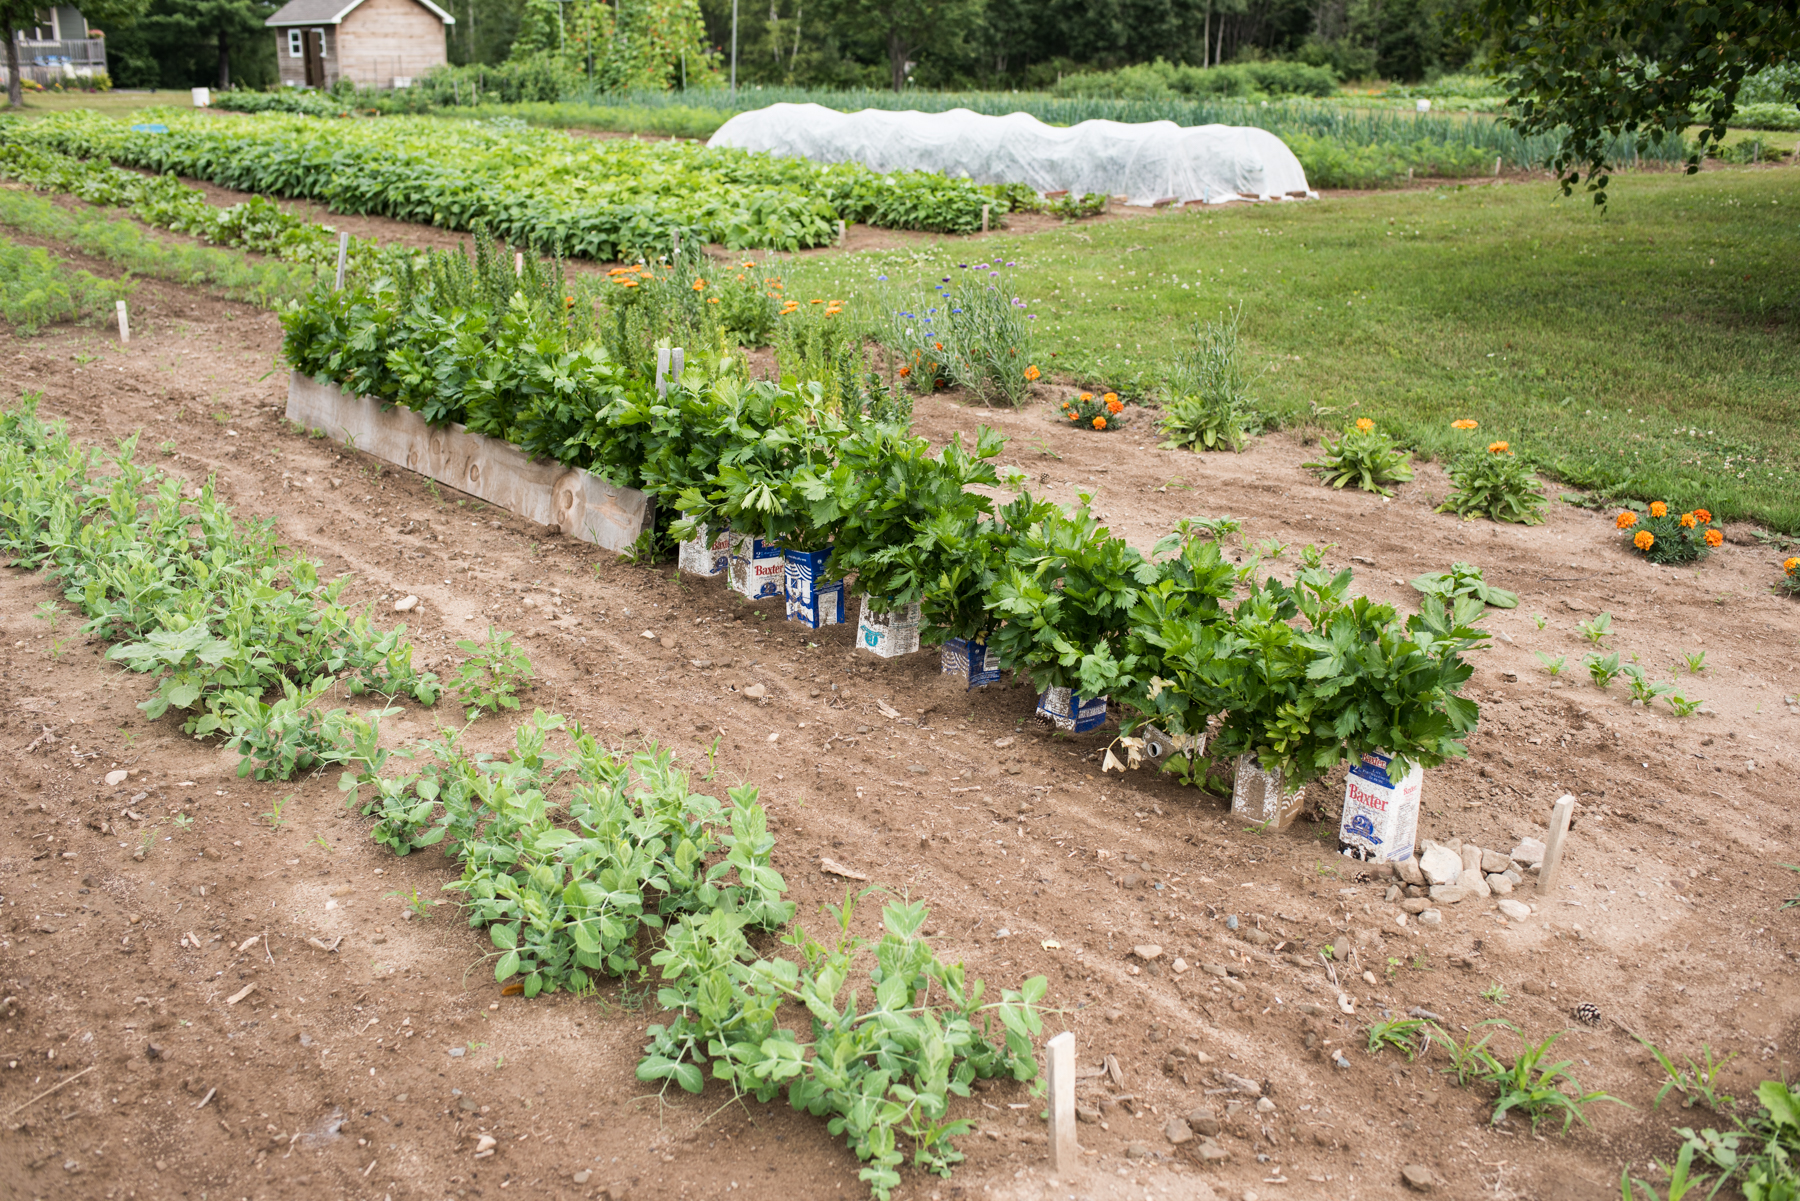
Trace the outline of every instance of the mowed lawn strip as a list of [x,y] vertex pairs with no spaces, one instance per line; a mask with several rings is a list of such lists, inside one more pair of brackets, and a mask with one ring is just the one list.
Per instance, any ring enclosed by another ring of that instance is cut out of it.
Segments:
[[[875,275],[928,284],[982,264],[1018,263],[1007,275],[1035,313],[1044,371],[1137,396],[1154,389],[1188,324],[1242,303],[1245,335],[1265,370],[1255,391],[1285,421],[1337,425],[1365,415],[1433,456],[1500,439],[1567,484],[1763,522],[1783,532],[1800,532],[1800,271],[1800,174],[1792,168],[1710,170],[1696,177],[1653,171],[1619,177],[1604,213],[1582,197],[1561,201],[1548,182],[1463,187],[1172,213],[1135,220],[1084,224],[1044,233],[803,260],[789,265],[789,294],[878,297]],[[1477,431],[1455,432],[1449,423],[1464,416],[1481,422]]]

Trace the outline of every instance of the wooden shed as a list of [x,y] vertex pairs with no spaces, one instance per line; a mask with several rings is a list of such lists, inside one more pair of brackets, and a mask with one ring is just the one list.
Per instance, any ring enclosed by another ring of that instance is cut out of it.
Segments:
[[290,0],[264,22],[275,31],[280,77],[284,85],[328,88],[345,78],[362,87],[407,87],[413,77],[446,63],[446,35],[455,18],[428,0]]

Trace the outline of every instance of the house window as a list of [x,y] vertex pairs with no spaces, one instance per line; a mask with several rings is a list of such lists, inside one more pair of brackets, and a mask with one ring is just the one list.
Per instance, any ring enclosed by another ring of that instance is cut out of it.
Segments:
[[294,29],[290,29],[287,34],[289,56],[293,58],[299,58],[303,56],[302,39],[301,31]]
[[319,52],[321,60],[328,57],[328,46],[325,29],[321,28],[316,31],[319,38]]

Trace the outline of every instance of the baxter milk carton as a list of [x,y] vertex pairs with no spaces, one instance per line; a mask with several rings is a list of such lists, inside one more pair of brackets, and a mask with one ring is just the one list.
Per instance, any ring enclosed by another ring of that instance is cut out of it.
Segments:
[[1339,837],[1339,852],[1359,860],[1401,862],[1413,856],[1422,787],[1423,767],[1417,764],[1395,785],[1386,772],[1393,757],[1376,752],[1365,753],[1348,774]]
[[730,559],[728,570],[729,588],[751,599],[778,598],[784,594],[785,560],[781,547],[750,535],[729,533]]

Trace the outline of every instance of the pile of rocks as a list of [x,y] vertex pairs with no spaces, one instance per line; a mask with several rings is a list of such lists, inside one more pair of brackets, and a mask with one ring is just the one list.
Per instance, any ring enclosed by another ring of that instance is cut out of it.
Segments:
[[1377,865],[1378,875],[1392,874],[1398,881],[1388,889],[1385,900],[1400,905],[1399,924],[1405,925],[1410,914],[1423,926],[1440,926],[1443,920],[1438,905],[1457,904],[1470,897],[1497,898],[1496,909],[1509,920],[1524,921],[1533,912],[1528,904],[1511,898],[1516,889],[1540,869],[1546,846],[1537,839],[1525,838],[1508,853],[1454,840],[1443,843],[1423,840],[1417,857],[1400,863]]

